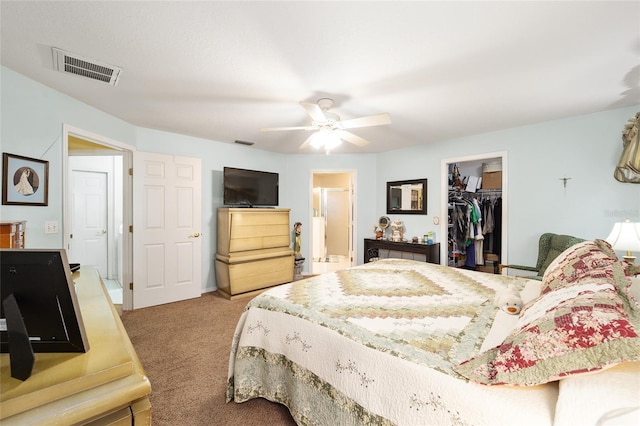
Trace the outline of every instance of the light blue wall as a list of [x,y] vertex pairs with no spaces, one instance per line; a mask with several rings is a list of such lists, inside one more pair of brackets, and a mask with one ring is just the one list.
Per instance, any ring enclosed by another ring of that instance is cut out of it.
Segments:
[[0,216],[2,220],[26,220],[26,243],[28,247],[49,248],[61,247],[63,243],[62,233],[54,234],[44,234],[44,223],[48,220],[57,220],[62,228],[62,127],[63,123],[90,131],[115,140],[132,145],[135,144],[136,128],[125,122],[33,81],[2,66],[0,73],[1,98],[0,103],[1,111],[0,147],[3,152],[49,161],[49,187],[48,206],[1,206]]
[[[443,241],[438,228],[432,222],[433,216],[440,215],[440,164],[442,159],[506,150],[509,158],[509,258],[510,262],[530,264],[535,261],[535,244],[540,233],[549,231],[567,233],[587,238],[606,237],[614,222],[629,217],[638,222],[640,215],[640,186],[616,182],[611,175],[622,149],[620,134],[625,122],[639,110],[640,106],[615,110],[388,152],[384,154],[346,155],[283,155],[252,148],[137,127],[97,110],[5,68],[1,68],[2,151],[50,161],[49,207],[2,206],[1,220],[27,219],[27,246],[53,248],[62,246],[62,234],[44,235],[44,221],[51,220],[62,222],[62,153],[61,140],[63,123],[133,146],[138,150],[202,158],[202,183],[203,234],[210,237],[203,247],[203,292],[215,289],[215,277],[212,259],[215,255],[215,210],[222,205],[221,175],[224,165],[279,172],[281,180],[281,206],[291,208],[291,220],[303,222],[308,233],[311,216],[309,201],[311,171],[353,171],[356,175],[357,202],[356,214],[358,262],[362,261],[362,239],[372,235],[372,227],[385,212],[385,182],[392,180],[429,178],[427,216],[402,216],[409,236],[423,235],[425,231],[436,231],[438,240]],[[309,258],[310,246],[303,230],[303,256]],[[559,178],[570,177],[565,191]]]
[[[613,177],[613,171],[622,152],[621,133],[627,120],[640,110],[639,106],[624,108],[483,134],[386,153],[379,158],[377,187],[382,188],[387,180],[418,178],[429,178],[428,217],[402,216],[410,235],[422,235],[424,230],[440,230],[432,224],[432,216],[440,214],[441,185],[440,178],[440,160],[507,150],[508,162],[508,259],[510,263],[535,265],[538,238],[544,231],[573,235],[587,239],[606,238],[615,223],[627,217],[634,221],[640,221],[640,185],[618,182]],[[380,212],[385,209],[385,200],[380,192],[376,206]],[[562,177],[571,177],[564,189]],[[438,234],[438,241],[443,241],[442,236]]]

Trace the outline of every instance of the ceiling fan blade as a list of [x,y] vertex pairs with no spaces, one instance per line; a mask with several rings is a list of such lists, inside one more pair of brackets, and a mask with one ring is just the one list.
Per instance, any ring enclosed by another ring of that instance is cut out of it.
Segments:
[[386,125],[391,124],[390,114],[386,113],[382,113],[374,115],[351,119],[343,120],[341,122],[343,128],[353,128],[373,126],[382,125]]
[[306,139],[304,143],[300,145],[299,149],[304,149],[311,145],[310,144],[312,138],[317,134],[313,133]]
[[296,127],[282,127],[266,128],[262,128],[259,130],[264,131],[278,131],[299,130],[313,130],[314,128],[315,127],[307,126],[300,126]]
[[305,109],[307,113],[313,120],[318,121],[328,121],[322,110],[317,104],[302,102],[299,104]]
[[368,145],[370,142],[367,140],[350,132],[349,132],[343,130],[339,131],[336,131],[336,132],[340,138],[348,142],[358,146],[361,147]]

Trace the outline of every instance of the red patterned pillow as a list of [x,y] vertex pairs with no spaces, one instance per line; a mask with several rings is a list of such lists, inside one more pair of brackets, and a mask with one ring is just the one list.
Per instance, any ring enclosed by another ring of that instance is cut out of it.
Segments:
[[522,311],[518,324],[502,344],[454,367],[458,373],[472,381],[488,385],[506,385],[529,386],[541,384],[572,375],[597,371],[627,360],[640,360],[640,339],[638,335],[636,318],[632,322],[625,308],[625,303],[611,282],[594,281],[587,279],[566,287],[559,287],[542,294]]
[[590,278],[597,281],[607,282],[615,277],[612,269],[607,267],[619,261],[615,253],[609,244],[603,240],[596,240],[594,241],[585,241],[577,244],[567,249],[556,258],[549,266],[545,272],[542,282],[541,293],[543,294],[558,288],[572,285],[586,278]]

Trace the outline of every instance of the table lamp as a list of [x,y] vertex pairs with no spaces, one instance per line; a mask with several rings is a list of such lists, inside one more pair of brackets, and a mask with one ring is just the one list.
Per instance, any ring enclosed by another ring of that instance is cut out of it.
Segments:
[[606,239],[612,246],[614,250],[621,251],[626,251],[626,255],[622,257],[630,263],[635,263],[636,257],[632,255],[632,252],[640,252],[640,223],[634,223],[627,219],[623,222],[619,222],[615,223],[612,231]]

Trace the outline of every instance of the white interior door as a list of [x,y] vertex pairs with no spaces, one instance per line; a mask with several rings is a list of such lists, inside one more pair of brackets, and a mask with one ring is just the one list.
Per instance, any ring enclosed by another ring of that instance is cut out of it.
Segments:
[[108,278],[108,240],[107,185],[108,177],[106,172],[72,170],[72,216],[72,237],[70,241],[70,250],[69,257],[72,262],[77,262],[83,265],[95,265],[103,278]]
[[163,154],[136,152],[134,153],[133,182],[133,309],[199,297],[201,292],[201,159],[195,158],[177,157]]

